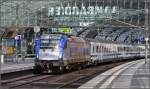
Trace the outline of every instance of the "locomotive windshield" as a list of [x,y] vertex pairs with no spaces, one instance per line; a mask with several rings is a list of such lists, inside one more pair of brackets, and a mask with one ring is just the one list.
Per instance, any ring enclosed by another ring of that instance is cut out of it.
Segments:
[[43,49],[50,49],[55,47],[58,46],[60,39],[61,35],[57,34],[46,34],[41,37],[40,48]]
[[43,34],[40,39],[40,46],[39,55],[38,53],[39,57],[38,55],[39,60],[58,60],[59,56],[59,46],[61,35],[59,34]]

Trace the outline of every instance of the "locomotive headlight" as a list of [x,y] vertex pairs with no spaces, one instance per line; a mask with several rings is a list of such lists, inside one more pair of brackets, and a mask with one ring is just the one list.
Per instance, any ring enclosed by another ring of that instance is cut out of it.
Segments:
[[147,37],[145,37],[145,41],[148,41],[150,39]]
[[54,51],[57,51],[59,49],[59,45],[57,45],[54,47]]

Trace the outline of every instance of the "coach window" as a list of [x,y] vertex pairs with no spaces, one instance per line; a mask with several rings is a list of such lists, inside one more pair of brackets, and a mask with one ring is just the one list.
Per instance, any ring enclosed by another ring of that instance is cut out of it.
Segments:
[[127,52],[129,52],[129,47],[127,47]]
[[103,51],[105,54],[105,46],[103,46]]
[[99,54],[101,51],[101,46],[99,46]]
[[107,49],[109,48],[105,48],[105,52],[107,53],[108,52]]
[[108,47],[107,45],[106,51],[108,54]]
[[108,48],[105,48],[105,52],[107,53],[108,52]]
[[103,52],[103,46],[101,46],[101,52]]
[[98,54],[98,46],[96,46],[96,51]]
[[141,48],[139,48],[139,51],[141,51]]
[[103,45],[103,52],[105,52],[105,47]]
[[108,52],[111,53],[110,48],[108,48]]
[[101,51],[101,46],[99,46],[99,54]]
[[129,51],[129,47],[126,47],[126,51],[128,52]]
[[130,48],[128,47],[127,47],[127,51],[128,53]]
[[126,47],[122,47],[124,48],[124,51],[126,51]]
[[106,52],[106,47],[104,47],[104,52]]
[[94,48],[94,44],[93,47],[93,54],[95,52]]
[[106,46],[105,51],[107,54],[108,52],[108,46]]
[[127,52],[127,45],[124,50]]
[[102,46],[101,46],[100,50],[102,53],[103,49],[102,51]]
[[107,52],[109,53],[109,48],[107,48]]
[[130,51],[130,47],[128,47],[127,49],[128,53]]
[[118,52],[121,52],[121,48],[119,46],[118,48]]

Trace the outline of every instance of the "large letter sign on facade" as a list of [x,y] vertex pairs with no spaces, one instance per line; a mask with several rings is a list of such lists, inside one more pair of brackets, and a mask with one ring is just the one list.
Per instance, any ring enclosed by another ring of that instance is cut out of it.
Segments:
[[93,6],[89,6],[87,9],[88,11],[88,15],[94,15],[94,7]]
[[112,11],[113,15],[115,13],[117,13],[117,7],[115,6],[112,7]]
[[61,15],[61,7],[57,7],[56,10],[56,14],[57,16]]
[[48,11],[48,16],[53,16],[54,14],[54,8],[52,7],[50,7]]
[[72,7],[72,15],[79,15],[79,8],[77,6],[73,6],[75,7]]
[[65,16],[63,15],[70,16],[80,16],[78,15],[82,16],[86,16],[89,15],[87,16],[100,15],[104,15],[109,16],[113,14],[117,13],[118,9],[116,6],[110,7],[112,6],[106,6],[106,7],[95,5],[97,6],[87,6],[87,7],[83,5],[83,2],[80,8],[79,7],[75,5],[76,6],[70,6],[69,4],[65,7],[61,6],[55,7],[50,7],[48,10],[48,16],[56,16],[54,15],[59,16]]
[[80,11],[80,15],[84,15],[83,16],[87,15],[87,13],[86,8],[83,4]]
[[103,14],[103,7],[102,6],[98,7],[100,6],[95,6],[95,14]]
[[65,15],[71,15],[72,13],[71,6],[70,8],[69,3],[67,7],[65,7]]

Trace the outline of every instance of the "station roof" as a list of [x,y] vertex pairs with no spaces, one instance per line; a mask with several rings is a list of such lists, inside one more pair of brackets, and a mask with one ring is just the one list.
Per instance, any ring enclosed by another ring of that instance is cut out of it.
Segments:
[[[10,27],[33,27],[37,25],[41,27],[50,27],[69,26],[76,30],[76,36],[91,38],[109,40],[125,42],[136,42],[136,41],[144,38],[145,34],[144,35],[145,17],[145,8],[146,6],[150,6],[149,4],[150,0],[10,0],[1,0],[0,3],[0,14],[1,12],[0,19],[0,26],[1,28]],[[48,11],[50,7],[56,7],[63,6],[64,7],[69,5],[70,6],[78,6],[80,9],[83,5],[87,7],[90,6],[95,6],[97,5],[101,7],[102,6],[104,11],[106,11],[106,7],[111,7],[116,6],[118,9],[117,13],[113,14],[107,14],[88,16],[48,16]]]
[[16,26],[26,27],[38,25],[42,26],[57,25],[71,25],[76,26],[83,25],[83,22],[88,23],[86,22],[91,22],[100,21],[103,19],[107,19],[105,18],[107,17],[101,18],[107,14],[101,15],[101,17],[87,17],[89,16],[85,17],[79,16],[78,17],[72,16],[55,16],[51,17],[45,16],[49,13],[47,11],[50,7],[63,6],[65,6],[64,7],[69,5],[71,6],[75,6],[75,4],[79,7],[81,8],[82,4],[87,7],[88,6],[96,6],[96,5],[105,7],[104,8],[105,11],[107,5],[108,6],[112,7],[115,6],[118,8],[119,8],[119,13],[117,13],[118,15],[113,16],[109,16],[110,19],[118,19],[122,21],[122,20],[128,23],[130,22],[137,25],[142,26],[144,25],[144,14],[145,2],[149,0],[146,0],[103,0],[10,0],[1,0],[0,4],[1,20],[1,26],[7,27],[14,26],[18,25]]

